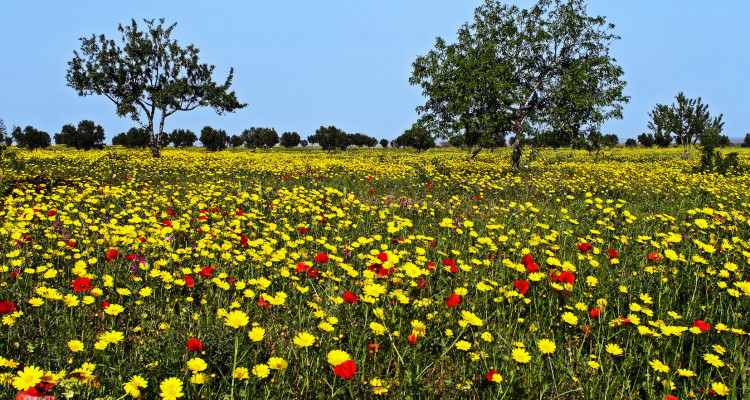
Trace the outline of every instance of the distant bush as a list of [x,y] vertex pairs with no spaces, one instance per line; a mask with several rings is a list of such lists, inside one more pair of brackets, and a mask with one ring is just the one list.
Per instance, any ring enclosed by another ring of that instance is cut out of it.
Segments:
[[226,132],[224,130],[220,130],[214,129],[209,126],[205,126],[201,131],[200,140],[204,148],[205,148],[209,151],[217,151],[226,149],[230,139]]
[[87,120],[82,120],[76,128],[70,124],[63,125],[61,132],[54,135],[55,143],[61,144],[79,149],[89,150],[93,148],[104,148],[105,132],[101,125],[96,125],[93,121]]
[[31,126],[26,126],[23,131],[19,126],[15,128],[12,133],[13,138],[19,147],[25,147],[31,150],[48,147],[51,143],[51,139],[48,133],[36,129]]

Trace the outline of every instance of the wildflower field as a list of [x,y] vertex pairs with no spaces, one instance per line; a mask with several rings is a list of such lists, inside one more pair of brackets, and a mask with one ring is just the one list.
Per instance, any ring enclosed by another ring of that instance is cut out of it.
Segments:
[[[20,391],[53,393],[56,399],[199,399],[320,398],[627,399],[748,398],[747,370],[750,365],[748,313],[750,290],[750,176],[693,174],[698,155],[683,161],[680,149],[614,149],[595,156],[584,152],[545,150],[535,154],[521,171],[510,170],[507,151],[480,153],[474,161],[458,150],[435,150],[420,154],[401,150],[355,150],[329,154],[316,150],[228,151],[166,150],[160,160],[134,150],[79,151],[56,149],[20,153],[16,161],[2,165],[4,209],[0,213],[0,331],[0,399],[13,399]],[[740,160],[750,164],[750,152],[742,150]]]

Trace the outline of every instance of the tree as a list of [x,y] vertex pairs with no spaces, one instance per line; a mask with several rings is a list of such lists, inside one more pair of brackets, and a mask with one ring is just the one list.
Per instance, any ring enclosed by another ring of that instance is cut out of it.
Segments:
[[7,128],[2,118],[0,118],[0,146],[10,146],[12,143],[12,138],[10,134],[8,133]]
[[379,143],[380,143],[381,147],[385,148],[388,147],[388,143],[389,143],[387,139],[381,139]]
[[301,140],[300,142],[300,146],[305,147],[307,147],[309,144],[307,140]]
[[[718,135],[717,142],[717,146],[721,148],[727,147],[731,147],[732,145],[731,141],[728,136],[724,135]],[[701,142],[703,143],[703,139]]]
[[447,45],[442,38],[437,38],[434,50],[415,60],[410,84],[421,86],[428,101],[417,109],[424,124],[441,138],[463,136],[463,145],[485,147],[499,133],[514,132],[513,166],[519,167],[524,134],[533,135],[544,127],[554,135],[582,138],[609,118],[622,118],[622,105],[630,99],[622,94],[625,82],[620,79],[624,72],[609,55],[609,44],[620,37],[609,32],[615,27],[603,18],[587,16],[584,0],[539,0],[531,9],[521,9],[491,0],[485,0],[484,4],[476,9],[473,24],[466,23],[458,30],[458,43]]
[[243,131],[242,136],[245,142],[245,146],[252,149],[259,148],[269,148],[275,146],[279,141],[279,137],[274,128],[267,128],[253,127]]
[[637,143],[635,139],[629,138],[625,141],[625,147],[636,147],[637,145]]
[[121,133],[112,138],[112,145],[120,145],[129,148],[146,148],[149,144],[149,134],[145,128],[131,127],[127,133]]
[[427,128],[422,125],[415,123],[400,136],[395,140],[404,146],[413,147],[419,152],[435,147],[435,139],[427,129]]
[[619,139],[617,135],[615,134],[607,134],[602,137],[602,141],[601,144],[606,147],[615,147],[619,143]]
[[188,147],[192,147],[198,139],[195,133],[189,130],[175,129],[169,135],[169,141],[176,147],[181,148]]
[[653,147],[654,143],[655,143],[654,136],[651,134],[642,133],[642,134],[638,136],[638,142],[645,147]]
[[301,139],[299,134],[295,132],[284,132],[281,136],[280,141],[280,145],[287,148],[297,147],[300,143]]
[[329,151],[338,148],[344,151],[349,145],[349,139],[345,132],[333,126],[324,127],[322,126],[316,130],[315,134],[308,137],[308,141],[312,143],[318,143],[324,151],[327,150]]
[[654,135],[654,144],[659,147],[663,148],[667,148],[671,144],[672,140],[671,134],[667,133],[665,134],[660,131],[657,131]]
[[229,142],[229,137],[224,130],[220,130],[214,129],[209,126],[205,126],[201,131],[200,140],[204,148],[205,148],[209,151],[217,151],[226,149]]
[[670,106],[659,104],[649,113],[650,121],[648,127],[656,133],[664,132],[666,136],[676,135],[675,139],[678,144],[683,146],[683,157],[687,157],[693,145],[705,135],[719,135],[723,129],[722,114],[712,120],[707,109],[708,105],[702,104],[700,96],[696,99],[687,99],[681,91],[676,97],[677,103]]
[[87,120],[79,121],[77,128],[70,124],[63,125],[61,132],[54,135],[55,144],[62,144],[79,149],[89,150],[93,148],[100,148],[104,147],[105,133],[101,125],[96,125],[93,121]]
[[15,127],[12,133],[13,138],[19,147],[25,147],[31,150],[48,147],[51,143],[51,139],[48,133],[36,129],[31,126],[26,126],[22,131],[20,127]]
[[242,136],[238,135],[232,135],[230,138],[229,142],[232,148],[233,147],[239,147],[243,146],[244,142],[244,140]]
[[750,133],[747,133],[742,144],[741,143],[741,147],[750,147]]
[[[223,85],[219,85],[211,79],[215,66],[198,63],[198,50],[192,45],[182,48],[170,36],[177,23],[164,28],[164,19],[160,19],[158,26],[153,20],[144,20],[147,30],[141,32],[134,19],[129,26],[118,25],[118,30],[122,35],[123,47],[117,46],[113,40],[107,40],[104,35],[81,38],[81,54],[74,50],[75,57],[70,61],[66,77],[68,86],[76,90],[80,97],[94,94],[103,95],[115,104],[118,117],[129,116],[147,131],[153,156],[159,158],[165,118],[179,111],[187,111],[202,107],[210,106],[220,115],[243,108],[246,104],[239,103],[234,92],[228,92],[233,76],[233,68]],[[158,130],[154,130],[154,122],[160,112]]]

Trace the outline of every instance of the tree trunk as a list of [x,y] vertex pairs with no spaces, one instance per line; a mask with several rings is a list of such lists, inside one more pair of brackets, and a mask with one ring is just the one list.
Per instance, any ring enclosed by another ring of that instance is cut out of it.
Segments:
[[473,151],[472,154],[471,159],[475,159],[475,158],[477,155],[482,149],[482,147],[479,147]]
[[[515,140],[513,144],[513,151],[511,157],[512,164],[512,168],[516,169],[520,168],[520,164],[522,156],[521,151],[521,142],[523,135],[523,127],[520,119],[516,119],[518,120],[513,121],[516,135],[515,136]],[[519,113],[520,115],[520,108]]]

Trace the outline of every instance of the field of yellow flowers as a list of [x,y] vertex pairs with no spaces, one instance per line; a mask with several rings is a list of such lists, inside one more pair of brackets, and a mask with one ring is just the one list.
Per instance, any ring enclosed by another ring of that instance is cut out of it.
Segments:
[[[435,150],[421,154],[400,150],[356,150],[329,154],[314,150],[231,151],[167,150],[159,161],[135,150],[77,151],[57,148],[23,153],[2,168],[3,209],[0,213],[0,331],[0,398],[117,399],[399,398],[496,399],[630,399],[747,398],[750,394],[750,325],[750,176],[692,174],[698,155],[683,161],[680,150],[610,150],[598,155],[564,150],[535,152],[521,171],[510,170],[507,152],[482,152],[474,161],[458,150]],[[750,151],[739,156],[750,164]]]

